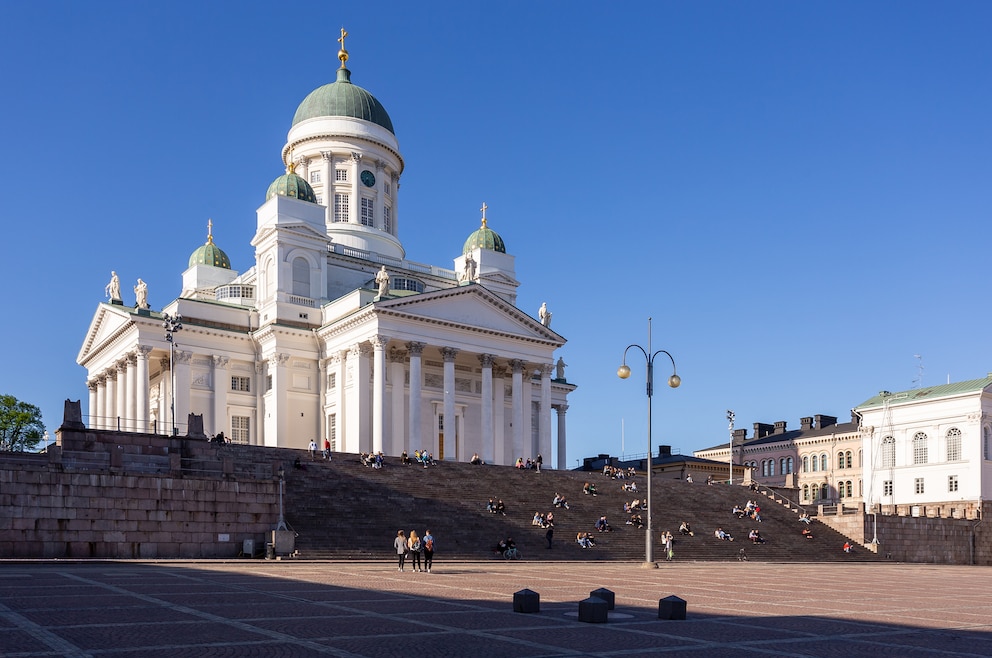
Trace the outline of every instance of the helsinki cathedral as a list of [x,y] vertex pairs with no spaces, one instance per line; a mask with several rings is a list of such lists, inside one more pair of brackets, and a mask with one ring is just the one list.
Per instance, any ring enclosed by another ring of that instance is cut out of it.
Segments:
[[257,214],[253,264],[239,274],[208,228],[207,241],[191,254],[179,297],[159,311],[148,307],[146,286],[139,280],[133,307],[124,303],[116,273],[107,288],[108,301],[98,305],[76,361],[87,370],[90,428],[186,435],[190,413],[201,417],[205,437],[222,433],[230,442],[306,449],[312,440],[341,452],[380,452],[390,456],[423,448],[443,460],[467,461],[476,453],[488,463],[506,464],[542,454],[546,464],[565,469],[567,395],[576,387],[565,379],[565,362],[554,354],[566,341],[551,328],[551,315],[543,305],[536,318],[516,307],[517,289],[514,260],[501,236],[490,227],[485,203],[481,209],[481,226],[466,238],[450,268],[408,260],[400,238],[399,184],[404,162],[390,116],[372,93],[352,83],[343,29],[336,80],[312,91],[297,107],[281,156],[286,172],[270,184]]

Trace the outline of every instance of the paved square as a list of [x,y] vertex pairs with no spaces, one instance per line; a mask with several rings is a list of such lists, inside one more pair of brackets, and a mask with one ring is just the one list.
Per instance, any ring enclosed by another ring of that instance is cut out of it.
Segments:
[[[663,563],[658,570],[645,570],[635,563],[436,562],[434,573],[398,572],[392,561],[370,562],[227,561],[223,562],[0,562],[0,656],[335,656],[368,657],[421,656],[440,657],[677,656],[992,656],[992,568],[978,567],[856,563],[849,564]],[[605,625],[577,621],[578,602],[602,586],[616,593],[616,608]],[[688,601],[688,618],[682,622],[657,619],[658,600],[672,593]],[[539,592],[541,608],[538,614],[512,613],[513,592],[526,588]]]

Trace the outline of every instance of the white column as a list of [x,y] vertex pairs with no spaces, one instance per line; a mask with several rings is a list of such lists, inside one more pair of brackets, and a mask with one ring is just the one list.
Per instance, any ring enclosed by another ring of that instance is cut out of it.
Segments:
[[253,445],[268,445],[265,430],[264,414],[265,408],[265,382],[266,374],[265,361],[259,360],[254,363],[255,378],[252,385],[255,392],[256,402],[249,433],[249,443]]
[[126,369],[127,373],[126,408],[126,414],[127,419],[126,426],[127,431],[134,432],[138,431],[137,396],[137,358],[136,354],[132,353],[127,355]]
[[346,451],[345,432],[347,415],[345,411],[345,399],[344,394],[346,371],[347,351],[339,351],[331,355],[330,359],[329,372],[335,373],[335,387],[331,394],[331,405],[334,409],[335,419],[334,436],[332,442],[332,450],[337,451]]
[[349,223],[360,224],[361,187],[360,178],[362,154],[353,151],[352,156],[352,163],[350,175],[351,191],[351,201],[349,205]]
[[409,442],[408,449],[412,451],[422,448],[422,354],[425,344],[420,342],[408,342],[407,346],[410,356],[409,415]]
[[479,359],[482,371],[481,394],[481,458],[488,463],[493,463],[495,454],[493,419],[493,381],[492,377],[493,355],[489,354],[479,354]]
[[375,228],[384,229],[384,189],[383,174],[385,163],[381,160],[376,160],[375,165],[375,171],[376,183],[374,188],[376,192],[374,200],[375,224]]
[[214,368],[213,377],[213,416],[212,433],[205,427],[205,432],[213,436],[223,431],[225,435],[231,431],[227,425],[227,394],[231,384],[228,372],[229,357],[214,355],[212,359]]
[[567,469],[566,458],[566,412],[568,408],[568,404],[561,404],[556,408],[557,412],[557,455],[556,466],[559,470],[563,470]]
[[512,460],[523,456],[524,444],[523,382],[522,375],[526,364],[518,359],[510,360],[512,372],[511,402],[512,408],[511,414],[512,432]]
[[493,406],[494,442],[494,463],[502,465],[511,465],[513,458],[507,453],[511,452],[512,442],[506,441],[505,428],[505,397],[507,368],[503,366],[494,366]]
[[116,416],[117,416],[116,410],[117,374],[116,366],[109,368],[106,372],[106,389],[104,399],[104,408],[103,415],[104,417],[103,428],[108,429],[115,430],[117,426]]
[[174,353],[174,382],[175,416],[174,425],[178,430],[180,436],[186,436],[188,431],[188,417],[191,407],[190,393],[191,379],[191,360],[194,353],[177,349]]
[[138,345],[136,352],[136,381],[135,385],[136,425],[136,431],[143,433],[149,432],[149,383],[148,356],[152,348],[146,345]]
[[391,436],[387,448],[388,454],[397,455],[406,450],[410,453],[410,448],[406,444],[407,433],[404,425],[405,419],[405,354],[402,350],[392,349],[389,353],[390,372],[389,370],[390,398]]
[[126,431],[128,422],[127,413],[127,358],[119,360],[116,365],[117,373],[117,384],[115,410],[117,417],[114,422],[114,428],[122,431]]
[[333,220],[334,198],[334,178],[333,155],[331,151],[322,151],[321,154],[323,161],[322,167],[324,183],[324,201],[326,208],[325,224],[330,225]]
[[377,453],[383,449],[385,416],[384,418],[386,385],[385,368],[385,347],[388,342],[388,336],[376,335],[371,338],[373,353],[373,382],[372,405],[372,452]]
[[[445,346],[441,351],[443,362],[443,390],[444,454],[445,459],[454,459],[456,450],[457,426],[455,415],[455,359],[459,350]],[[434,456],[439,459],[442,453],[439,445],[435,445]]]
[[171,435],[173,422],[172,419],[171,403],[172,397],[172,376],[170,359],[167,357],[160,359],[160,369],[161,373],[160,384],[159,408],[157,432],[160,434]]
[[399,177],[394,173],[390,173],[391,183],[391,197],[392,201],[391,206],[392,232],[393,235],[399,235],[399,220],[398,203]]
[[98,409],[101,402],[99,398],[99,385],[97,380],[89,380],[87,384],[89,395],[88,412],[89,416],[87,426],[90,429],[95,429],[98,427],[97,423]]
[[347,371],[352,378],[349,394],[346,399],[346,412],[347,422],[345,426],[345,440],[348,452],[358,453],[371,451],[371,434],[369,430],[369,420],[371,415],[369,378],[370,374],[370,357],[371,347],[366,343],[354,345],[348,352]]
[[554,366],[550,363],[541,365],[540,370],[541,374],[540,385],[540,414],[538,422],[539,430],[539,439],[538,452],[547,464],[551,464],[551,374]]

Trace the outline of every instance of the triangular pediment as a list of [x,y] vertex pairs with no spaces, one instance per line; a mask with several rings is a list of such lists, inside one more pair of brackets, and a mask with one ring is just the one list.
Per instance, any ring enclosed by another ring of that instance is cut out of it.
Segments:
[[129,308],[101,303],[96,312],[87,332],[81,349],[77,357],[77,363],[83,364],[87,357],[103,345],[111,341],[132,323]]
[[381,315],[392,315],[473,330],[550,342],[560,345],[566,342],[562,337],[514,306],[479,285],[469,285],[450,289],[377,302],[376,309]]

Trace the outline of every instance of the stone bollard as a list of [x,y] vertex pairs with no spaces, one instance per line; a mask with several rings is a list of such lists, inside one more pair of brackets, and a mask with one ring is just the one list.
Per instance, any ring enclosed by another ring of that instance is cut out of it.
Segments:
[[605,588],[600,588],[590,592],[590,596],[599,598],[607,601],[609,610],[615,610],[615,592]]
[[591,623],[604,623],[608,621],[608,615],[609,603],[601,598],[593,596],[579,602],[578,620],[582,622]]
[[686,620],[687,605],[686,601],[674,595],[672,595],[659,600],[658,618],[666,620]]
[[536,613],[540,611],[540,594],[528,589],[524,589],[514,593],[513,598],[513,611],[523,613]]

